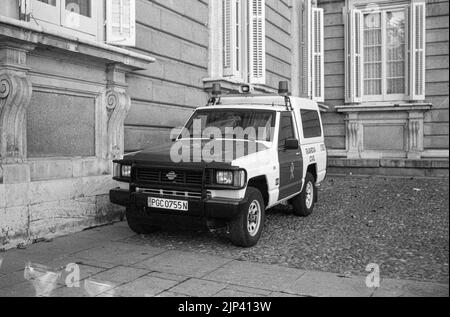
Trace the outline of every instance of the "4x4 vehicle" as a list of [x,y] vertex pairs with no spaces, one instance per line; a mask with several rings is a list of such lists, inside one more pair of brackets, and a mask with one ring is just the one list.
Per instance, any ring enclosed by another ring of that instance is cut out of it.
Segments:
[[247,247],[255,246],[260,238],[263,230],[266,210],[280,204],[291,203],[296,215],[305,217],[311,214],[317,201],[317,186],[325,179],[327,157],[320,111],[317,103],[311,100],[287,96],[286,83],[280,83],[280,95],[258,95],[246,94],[221,97],[217,90],[207,106],[197,109],[187,123],[184,130],[172,143],[125,156],[124,160],[114,161],[114,180],[130,184],[128,189],[111,189],[110,202],[126,207],[126,218],[132,230],[140,234],[148,233],[171,220],[197,220],[212,228],[227,226],[231,240],[236,246]]

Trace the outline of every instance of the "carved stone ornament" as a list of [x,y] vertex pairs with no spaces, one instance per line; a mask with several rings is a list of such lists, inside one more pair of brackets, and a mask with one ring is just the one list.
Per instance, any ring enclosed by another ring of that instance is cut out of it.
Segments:
[[26,158],[26,123],[25,121],[27,108],[31,100],[32,88],[32,84],[24,72],[9,70],[0,70],[0,160],[5,163],[18,163],[23,162]]
[[112,88],[107,90],[105,98],[106,98],[105,102],[108,114],[108,123],[107,127],[108,139],[108,159],[112,160],[121,158],[124,151],[124,122],[131,107],[131,98],[124,90],[116,88]]

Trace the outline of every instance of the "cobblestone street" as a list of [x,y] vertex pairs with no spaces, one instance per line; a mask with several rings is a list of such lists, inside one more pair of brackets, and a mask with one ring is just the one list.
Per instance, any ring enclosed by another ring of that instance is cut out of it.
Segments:
[[[265,235],[257,247],[249,249],[238,249],[229,243],[224,232],[214,234],[198,231],[163,230],[152,235],[138,236],[131,232],[125,223],[92,229],[76,234],[29,246],[25,249],[7,251],[0,254],[0,296],[35,296],[39,288],[24,276],[24,266],[29,261],[57,274],[55,290],[47,295],[58,296],[214,296],[226,297],[243,296],[448,296],[448,180],[424,179],[330,177],[320,190],[320,202],[314,215],[309,218],[295,218],[288,209],[278,209],[268,212]],[[364,270],[369,263],[380,264],[382,281],[380,289],[368,289],[364,283],[368,273]],[[77,288],[66,288],[67,266],[71,262],[80,266],[81,279],[88,281]]]
[[304,269],[331,272],[342,274],[365,274],[366,266],[370,263],[380,264],[382,275],[386,277],[441,282],[448,283],[449,241],[449,190],[448,179],[361,177],[329,177],[319,190],[319,202],[313,215],[308,218],[296,218],[288,208],[278,208],[267,213],[265,232],[259,244],[252,249],[242,249],[231,246],[223,232],[214,234],[190,231],[166,230],[147,236],[134,236],[128,241],[138,244],[200,252],[232,258]]

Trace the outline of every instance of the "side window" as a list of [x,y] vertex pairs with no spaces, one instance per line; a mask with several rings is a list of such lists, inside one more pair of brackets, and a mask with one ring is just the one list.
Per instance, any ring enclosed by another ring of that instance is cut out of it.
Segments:
[[312,138],[321,137],[322,135],[322,131],[319,114],[317,111],[313,110],[301,110],[301,113],[303,129],[304,138]]
[[279,144],[279,148],[283,148],[285,146],[286,140],[295,138],[295,134],[294,129],[292,115],[289,113],[282,113],[281,115],[280,122],[279,141],[278,146]]

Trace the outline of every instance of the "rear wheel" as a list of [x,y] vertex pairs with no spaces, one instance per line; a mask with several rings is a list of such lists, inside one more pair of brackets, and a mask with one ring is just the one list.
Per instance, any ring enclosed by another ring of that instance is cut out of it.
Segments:
[[250,186],[247,190],[246,195],[247,204],[243,212],[235,219],[230,223],[230,237],[233,244],[240,247],[251,247],[257,244],[261,236],[263,230],[265,218],[265,206],[263,198],[259,190]]
[[142,222],[139,218],[135,216],[135,212],[137,212],[133,209],[127,208],[126,211],[126,216],[127,222],[129,226],[132,231],[138,234],[146,234],[154,232],[160,229],[158,228],[160,227],[150,225]]
[[307,173],[305,180],[305,184],[302,192],[291,200],[294,210],[294,214],[298,216],[305,217],[311,215],[314,209],[315,204],[316,200],[317,191],[315,183],[315,178],[311,173]]

